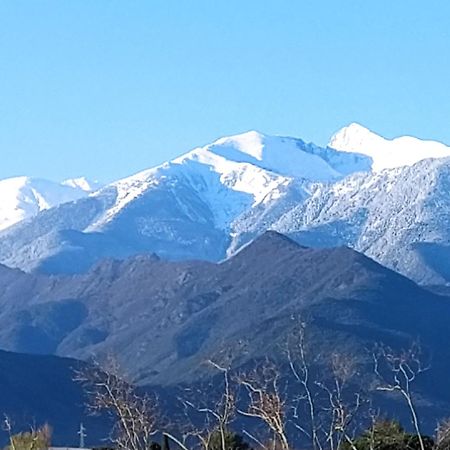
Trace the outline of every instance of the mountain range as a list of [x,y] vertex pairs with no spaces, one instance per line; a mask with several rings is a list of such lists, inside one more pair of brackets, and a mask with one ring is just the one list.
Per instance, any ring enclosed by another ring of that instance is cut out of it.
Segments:
[[[449,297],[434,294],[401,275],[346,247],[314,249],[305,247],[271,230],[265,233],[224,262],[190,261],[165,261],[154,255],[137,256],[122,260],[103,260],[84,274],[68,275],[47,275],[0,267],[0,347],[12,351],[90,359],[94,355],[98,360],[113,353],[136,383],[171,389],[208,380],[212,375],[205,362],[209,358],[230,361],[235,368],[244,368],[268,356],[286,365],[285,347],[302,322],[307,323],[307,346],[314,351],[316,364],[325,375],[332,354],[351,355],[358,366],[360,380],[369,380],[373,373],[373,363],[370,352],[379,343],[400,350],[419,338],[432,368],[414,384],[419,406],[426,414],[426,424],[434,426],[436,419],[448,413],[450,402],[446,381],[450,368],[450,355],[448,346],[450,307]],[[402,406],[391,404],[386,413],[401,414]]]
[[[313,317],[332,333],[359,331],[353,337],[357,340],[363,336],[382,341],[410,339],[419,334],[430,347],[437,349],[444,345],[450,306],[448,299],[434,294],[349,248],[314,249],[301,246],[288,238],[275,232],[266,232],[226,261],[219,263],[200,261],[165,261],[154,255],[138,256],[123,260],[103,260],[85,274],[59,275],[29,274],[16,269],[0,267],[0,347],[6,350],[39,354],[51,354],[87,359],[92,355],[118,355],[135,379],[143,383],[174,383],[195,379],[199,363],[209,355],[219,353],[221,343],[247,342],[246,358],[251,359],[261,352],[272,350],[288,336],[296,321],[292,321],[293,314]],[[447,354],[443,347],[438,353]]]
[[[114,354],[135,382],[160,390],[163,396],[176,389],[210,379],[211,373],[203,363],[210,357],[232,361],[235,368],[246,368],[268,355],[282,363],[287,361],[283,350],[302,320],[307,323],[308,345],[314,352],[319,371],[325,372],[326,359],[335,354],[351,355],[358,364],[360,377],[368,386],[374,369],[368,351],[380,343],[400,350],[419,337],[433,368],[415,384],[415,398],[429,430],[450,408],[450,397],[445,387],[450,365],[448,319],[450,315],[450,148],[441,143],[408,137],[386,140],[356,123],[338,131],[324,148],[292,137],[267,136],[254,131],[220,139],[159,166],[103,186],[83,178],[54,182],[26,177],[9,178],[0,182],[0,411],[16,417],[23,428],[32,419],[53,422],[59,442],[76,442],[76,430],[82,419],[104,436],[106,423],[84,418],[82,392],[71,382],[73,366],[82,360]],[[385,412],[401,415],[401,406],[389,404]]]
[[[302,244],[315,247],[349,246],[420,283],[429,284],[445,284],[450,282],[450,230],[447,225],[450,213],[449,188],[450,148],[441,143],[409,137],[387,140],[355,123],[335,133],[327,147],[320,147],[295,138],[268,136],[254,131],[221,139],[212,144],[197,148],[167,163],[109,184],[94,192],[76,187],[77,198],[67,202],[63,199],[34,208],[30,213],[17,215],[0,234],[0,261],[7,266],[46,273],[82,273],[104,257],[122,258],[150,252],[171,260],[194,259],[220,261],[235,253],[241,247],[268,229],[279,231]],[[4,215],[0,220],[6,225],[9,219]]]

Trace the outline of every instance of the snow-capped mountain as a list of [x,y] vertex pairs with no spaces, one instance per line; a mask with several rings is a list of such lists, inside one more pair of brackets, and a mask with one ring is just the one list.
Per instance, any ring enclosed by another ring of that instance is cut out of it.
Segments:
[[348,126],[343,128],[333,135],[329,142],[328,146],[335,149],[345,152],[358,152],[368,156],[373,160],[372,170],[376,171],[405,166],[410,166],[422,160],[429,158],[440,158],[450,156],[450,147],[439,142],[423,140],[408,136],[399,137],[391,140],[383,138],[360,125],[356,123],[353,123]]
[[91,184],[84,178],[69,180],[59,183],[37,178],[32,178],[23,176],[0,180],[0,230],[3,230],[18,222],[36,215],[40,211],[51,208],[60,204],[78,199],[86,195],[95,189],[95,185]]
[[370,169],[370,159],[361,155],[349,153],[341,153],[331,149],[324,149],[297,139],[280,137],[266,136],[254,131],[239,135],[220,139],[212,144],[195,149],[170,162],[116,182],[107,187],[107,191],[114,189],[117,195],[113,206],[109,208],[89,227],[89,231],[100,231],[130,203],[148,191],[164,185],[182,185],[194,193],[211,214],[211,220],[216,228],[226,230],[234,219],[248,209],[262,203],[266,204],[281,197],[288,187],[296,180],[322,182],[327,182],[343,178],[347,174]]
[[445,264],[450,236],[447,225],[450,214],[449,191],[450,149],[442,144],[406,137],[388,141],[355,123],[335,133],[326,149],[289,137],[268,136],[254,131],[220,139],[209,145],[197,148],[169,162],[113,183],[88,196],[41,212],[33,220],[17,224],[0,234],[0,262],[27,270],[37,269],[49,272],[82,271],[103,257],[124,257],[135,253],[153,252],[165,258],[220,260],[234,253],[250,240],[268,229],[274,229],[290,235],[300,242],[314,246],[348,245],[421,282],[434,283],[450,282],[450,267]]
[[272,226],[276,230],[287,233],[305,245],[322,246],[332,246],[347,245],[419,282],[427,284],[438,284],[450,281],[450,195],[450,158],[421,160],[413,166],[386,170],[375,173],[361,173],[350,176],[331,185],[316,185],[307,199],[280,217]]
[[310,182],[331,182],[342,178],[352,172],[370,169],[370,158],[363,155],[342,152],[305,143],[300,139],[266,136],[256,132],[248,133],[221,139],[209,145],[197,148],[169,162],[113,183],[86,198],[45,211],[28,223],[21,223],[7,230],[0,241],[0,260],[9,265],[31,270],[38,267],[52,271],[68,264],[60,262],[66,258],[73,271],[81,270],[98,259],[107,256],[120,257],[135,253],[153,251],[163,256],[178,259],[184,258],[223,259],[230,245],[235,222],[252,210],[258,211],[261,222],[269,211],[276,211],[277,216],[308,196],[304,188]]

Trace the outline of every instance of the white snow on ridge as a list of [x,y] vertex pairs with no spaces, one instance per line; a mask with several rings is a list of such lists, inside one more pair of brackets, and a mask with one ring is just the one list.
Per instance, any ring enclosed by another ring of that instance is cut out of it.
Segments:
[[309,179],[315,181],[328,181],[339,178],[342,174],[318,155],[307,151],[299,145],[307,146],[299,139],[264,135],[255,131],[252,131],[238,135],[219,139],[212,144],[198,150],[221,156],[230,161],[245,162],[285,176]]
[[[249,207],[263,201],[268,194],[276,192],[277,188],[289,183],[291,178],[279,175],[246,162],[240,162],[230,161],[223,157],[202,149],[196,149],[168,163],[136,174],[113,183],[109,186],[114,188],[116,192],[116,198],[113,206],[104,212],[86,231],[99,231],[128,205],[149,190],[168,180],[172,183],[183,183],[195,192],[208,206],[215,219],[217,228],[226,228],[232,219]],[[102,195],[103,189],[93,195]]]
[[215,218],[216,227],[223,229],[227,228],[232,220],[248,208],[264,201],[269,194],[277,192],[280,188],[291,182],[292,178],[269,171],[247,162],[238,162],[230,160],[202,148],[193,151],[173,161],[171,166],[184,174],[198,194],[208,205]]
[[83,189],[46,180],[22,176],[0,180],[0,231],[5,229],[25,219],[32,217],[41,211],[63,203],[75,200],[87,195]]
[[171,165],[174,169],[178,165],[178,170],[190,175],[188,176],[202,175],[206,182],[206,186],[212,185],[214,182],[213,178],[221,184],[224,188],[243,193],[249,194],[254,198],[254,203],[258,203],[262,201],[266,195],[280,183],[283,183],[290,178],[268,170],[245,160],[236,160],[211,150],[215,144],[194,150],[172,161]]
[[367,155],[373,160],[372,170],[377,171],[405,166],[410,166],[422,160],[429,158],[440,158],[450,156],[450,147],[436,141],[428,141],[409,136],[400,137],[390,140],[382,137],[372,132],[366,128],[356,123],[353,123],[348,126],[343,128],[333,135],[329,142],[328,146],[337,150],[344,152],[355,152]]
[[209,149],[214,146],[218,146],[228,148],[234,148],[243,153],[251,156],[260,161],[263,159],[264,143],[265,136],[257,131],[251,131],[237,135],[220,138],[210,145],[205,147]]
[[65,186],[68,186],[73,188],[80,189],[84,191],[89,193],[92,192],[99,190],[102,186],[102,184],[97,181],[88,180],[87,178],[83,177],[78,177],[80,178],[76,178],[64,180],[61,184]]
[[82,178],[69,179],[59,183],[24,177],[0,180],[0,231],[43,210],[88,195],[108,197],[105,208],[93,223],[85,231],[98,231],[115,218],[128,205],[149,191],[162,186],[170,190],[176,200],[181,201],[180,193],[188,191],[199,204],[206,204],[214,219],[214,226],[225,230],[238,216],[249,208],[270,203],[271,199],[280,198],[287,192],[287,188],[292,182],[333,183],[355,173],[377,171],[411,165],[423,159],[450,156],[450,148],[441,143],[406,137],[388,140],[355,123],[337,132],[331,139],[328,148],[322,148],[295,138],[266,135],[253,131],[219,139],[208,145],[196,148],[171,161],[109,184],[102,189],[98,183]]
[[[255,131],[252,131],[238,135],[221,138],[206,146],[196,148],[169,162],[110,184],[118,192],[114,205],[104,212],[86,231],[96,231],[101,229],[117,215],[121,210],[148,190],[157,186],[165,179],[177,180],[188,185],[209,208],[215,218],[215,225],[219,228],[227,228],[231,221],[248,208],[272,198],[278,198],[290,182],[299,178],[315,182],[327,182],[339,179],[350,172],[370,170],[370,162],[366,156],[338,152],[332,149],[322,149],[312,144],[306,144],[299,139],[264,135]],[[101,195],[101,190],[95,195]]]
[[89,226],[85,231],[88,232],[100,230],[103,226],[113,219],[125,206],[133,201],[150,188],[155,186],[159,183],[157,175],[160,170],[168,164],[164,164],[156,168],[143,171],[129,177],[127,177],[112,183],[104,188],[92,194],[94,196],[101,196],[111,188],[115,189],[116,195],[114,205],[108,209],[105,210],[96,221]]
[[59,183],[23,177],[0,181],[0,231],[43,210],[88,195],[101,196],[115,194],[113,206],[109,207],[86,231],[99,230],[129,204],[148,191],[167,179],[188,183],[190,187],[210,208],[218,227],[225,227],[246,208],[279,197],[289,183],[299,178],[315,182],[327,182],[339,179],[351,172],[368,170],[370,163],[365,156],[342,153],[332,149],[323,149],[294,138],[265,135],[254,131],[222,138],[209,145],[197,148],[169,162],[115,182],[102,188],[98,183],[82,178],[69,179]]

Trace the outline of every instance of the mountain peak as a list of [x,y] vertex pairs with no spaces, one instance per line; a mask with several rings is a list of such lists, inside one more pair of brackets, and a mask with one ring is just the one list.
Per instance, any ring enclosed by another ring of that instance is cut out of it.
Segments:
[[325,149],[305,142],[298,138],[266,135],[253,130],[242,134],[221,138],[209,145],[197,149],[174,161],[183,162],[189,159],[206,162],[210,165],[214,164],[222,167],[237,163],[250,164],[256,168],[265,170],[284,177],[305,179],[310,181],[325,182],[341,178],[349,173],[370,169],[370,161],[360,155],[352,155],[329,148]]
[[269,242],[272,243],[277,242],[285,244],[294,246],[298,248],[304,248],[304,249],[308,248],[297,243],[293,240],[287,236],[274,230],[267,230],[251,242],[256,243],[265,243]]
[[336,132],[331,138],[328,144],[328,146],[339,151],[350,152],[354,152],[368,154],[367,150],[367,146],[372,147],[379,145],[385,140],[382,137],[377,135],[367,128],[358,123],[354,122]]
[[19,188],[24,186],[30,183],[34,180],[39,180],[34,178],[26,176],[18,176],[14,177],[11,177],[0,180],[0,187],[6,188],[5,187],[7,186],[12,188],[14,187]]
[[271,258],[271,255],[275,254],[279,257],[294,252],[312,250],[308,247],[305,247],[299,244],[285,235],[273,230],[268,230],[263,233],[241,248],[238,253],[232,256],[229,260],[240,259],[255,261],[264,260],[264,258]]
[[93,192],[101,188],[103,186],[98,181],[94,181],[90,180],[85,177],[79,177],[75,178],[64,180],[61,184],[65,186],[68,186],[73,188],[80,189],[86,192]]
[[86,191],[78,186],[63,183],[59,183],[43,179],[23,176],[16,177],[0,180],[0,231],[5,229],[13,225],[18,222],[36,215],[40,211],[71,201],[76,200],[86,195]]
[[230,146],[234,147],[241,152],[247,154],[260,161],[263,159],[263,155],[265,135],[253,130],[247,132],[227,137],[223,137],[215,141],[210,147],[219,146]]
[[354,134],[358,133],[361,134],[375,134],[375,133],[371,131],[371,130],[357,122],[353,122],[348,125],[342,128],[338,133],[342,132],[346,132]]
[[363,154],[370,157],[373,161],[372,168],[375,171],[413,165],[422,160],[430,158],[440,158],[450,156],[450,147],[436,141],[422,140],[418,138],[410,136],[403,136],[392,139],[387,139],[374,133],[358,123],[352,123],[335,133],[329,141],[328,146],[339,151],[357,153]]

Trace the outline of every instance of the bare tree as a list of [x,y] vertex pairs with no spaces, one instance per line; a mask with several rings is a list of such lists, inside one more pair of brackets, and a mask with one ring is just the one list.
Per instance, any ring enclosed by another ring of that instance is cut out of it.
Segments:
[[411,385],[419,375],[429,369],[429,366],[423,363],[424,358],[421,347],[418,343],[413,343],[409,349],[397,352],[387,347],[379,346],[373,354],[374,366],[374,371],[378,378],[380,383],[376,389],[380,391],[398,393],[405,399],[410,412],[414,428],[418,438],[421,450],[425,450],[424,442],[420,430],[420,426],[417,412],[414,403]]
[[376,445],[375,440],[375,436],[377,424],[379,423],[380,418],[380,414],[378,410],[377,409],[369,408],[369,411],[370,425],[368,429],[368,436],[369,450],[374,450]]
[[[357,372],[357,366],[353,357],[336,352],[331,355],[326,375],[319,378],[313,376],[316,371],[311,370],[312,365],[316,363],[316,368],[324,369],[324,364],[309,356],[306,343],[306,323],[299,319],[299,327],[288,342],[286,351],[290,370],[299,388],[289,389],[294,391],[292,408],[293,414],[290,420],[296,428],[309,438],[314,450],[322,450],[326,446],[333,450],[338,449],[344,440],[353,449],[353,434],[359,422],[355,423],[356,418],[360,419],[361,407],[366,403],[359,387],[355,389],[354,379]],[[301,407],[306,407],[304,411]]]
[[108,358],[106,365],[95,363],[77,371],[74,379],[82,384],[89,399],[88,408],[91,413],[106,413],[112,416],[114,420],[114,426],[110,437],[112,442],[118,449],[129,450],[147,450],[152,442],[152,437],[157,431],[157,417],[156,400],[152,399],[146,394],[137,393],[132,384],[125,380],[116,361],[112,358]]
[[331,366],[333,378],[329,386],[326,382],[320,381],[315,383],[325,392],[329,402],[322,409],[327,412],[328,431],[326,433],[326,440],[331,450],[339,449],[344,441],[354,450],[356,450],[353,442],[354,438],[351,427],[357,417],[363,403],[363,398],[360,392],[350,388],[351,393],[346,395],[345,390],[356,374],[356,367],[354,359],[347,355],[343,355],[339,353],[333,353],[331,359]]
[[[216,400],[212,400],[213,392],[217,390],[216,386],[211,386],[210,393],[205,394],[199,389],[185,393],[190,393],[192,398],[179,397],[179,401],[184,405],[185,415],[191,425],[184,435],[197,438],[204,449],[210,448],[211,438],[214,433],[219,433],[222,450],[226,450],[226,439],[229,428],[236,416],[236,403],[237,391],[230,378],[230,367],[222,363],[220,364],[210,359],[206,363],[215,370],[219,372],[222,377],[223,383],[223,390],[220,395]],[[190,419],[190,411],[205,415],[204,427],[200,427],[193,425]]]
[[281,388],[280,381],[280,373],[274,364],[267,359],[261,366],[247,373],[242,374],[237,377],[237,381],[246,390],[248,402],[246,410],[239,409],[239,413],[247,417],[257,418],[266,425],[274,437],[273,443],[275,448],[278,443],[283,450],[289,450],[290,447],[288,439],[286,425],[287,427],[287,404],[286,397]]
[[[313,450],[322,450],[323,447],[319,438],[319,427],[317,414],[317,407],[314,392],[314,381],[311,379],[310,372],[309,362],[307,361],[305,340],[306,326],[305,322],[301,322],[297,332],[293,334],[292,339],[288,342],[286,351],[290,369],[296,381],[300,384],[301,392],[296,395],[294,399],[293,410],[293,423],[295,427],[308,437],[311,441]],[[300,423],[299,404],[305,400],[307,404],[307,413],[309,417],[309,429]]]

